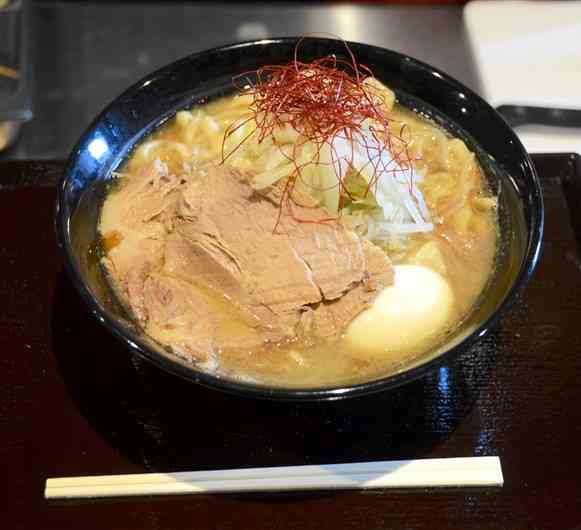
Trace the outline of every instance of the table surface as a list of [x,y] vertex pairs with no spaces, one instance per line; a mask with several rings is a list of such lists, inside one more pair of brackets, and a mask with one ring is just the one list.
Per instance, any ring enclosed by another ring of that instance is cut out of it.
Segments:
[[[0,221],[6,228],[0,250],[0,457],[4,479],[2,527],[21,530],[104,529],[142,530],[181,529],[288,529],[491,530],[572,530],[581,523],[581,460],[577,454],[581,435],[581,332],[581,304],[578,294],[581,288],[581,159],[573,155],[538,155],[533,158],[542,178],[546,203],[546,229],[542,259],[530,287],[494,333],[462,357],[397,390],[363,398],[329,403],[297,404],[244,399],[209,390],[164,373],[131,354],[89,315],[65,274],[53,235],[54,184],[62,168],[61,162],[0,162]],[[501,459],[506,483],[503,488],[475,488],[212,495],[49,502],[43,499],[43,485],[47,477],[160,471],[191,470],[498,454]]]
[[34,80],[33,93],[34,119],[23,127],[18,143],[10,150],[0,154],[0,159],[50,159],[65,158],[82,132],[99,111],[126,88],[154,70],[181,57],[212,47],[238,41],[273,36],[328,34],[397,50],[427,62],[447,72],[472,88],[478,88],[478,82],[464,32],[461,6],[417,6],[369,4],[365,5],[306,3],[163,2],[43,2],[33,2],[32,17]]

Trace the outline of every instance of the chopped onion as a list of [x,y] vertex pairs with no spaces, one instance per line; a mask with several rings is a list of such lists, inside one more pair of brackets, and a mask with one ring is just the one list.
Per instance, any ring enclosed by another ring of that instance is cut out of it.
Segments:
[[369,224],[369,238],[386,239],[391,234],[426,232],[433,230],[433,225],[421,191],[417,185],[423,178],[412,167],[404,168],[399,165],[392,155],[375,135],[370,124],[365,124],[354,138],[349,138],[339,133],[333,138],[332,147],[333,167],[341,179],[345,178],[348,170],[352,169],[358,172],[370,186],[370,190],[383,213],[383,220]]

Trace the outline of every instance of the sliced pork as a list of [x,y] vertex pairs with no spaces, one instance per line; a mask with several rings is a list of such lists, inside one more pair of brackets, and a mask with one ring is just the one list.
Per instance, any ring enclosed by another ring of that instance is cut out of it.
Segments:
[[294,193],[290,203],[281,186],[258,192],[251,187],[246,176],[226,167],[205,167],[180,176],[170,175],[162,165],[156,164],[136,176],[125,179],[104,205],[101,226],[104,242],[112,241],[103,263],[123,299],[149,335],[173,350],[202,361],[219,357],[220,351],[238,348],[252,349],[295,340],[339,337],[353,318],[370,305],[380,290],[393,282],[392,266],[384,252],[344,228],[340,222],[322,222],[328,215],[306,195]]

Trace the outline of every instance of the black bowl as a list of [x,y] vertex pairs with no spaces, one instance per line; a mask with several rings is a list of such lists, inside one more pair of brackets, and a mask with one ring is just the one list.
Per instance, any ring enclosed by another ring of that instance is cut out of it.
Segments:
[[[428,115],[455,135],[464,139],[477,156],[500,200],[501,242],[496,277],[489,287],[483,302],[450,342],[416,360],[397,373],[364,383],[346,386],[302,389],[276,388],[234,381],[200,371],[193,365],[166,351],[142,333],[111,294],[99,265],[97,224],[101,205],[112,173],[123,161],[136,143],[180,109],[232,91],[232,76],[257,69],[264,64],[288,63],[292,58],[299,39],[283,38],[236,44],[191,55],[155,72],[131,87],[108,106],[93,122],[82,136],[72,152],[59,186],[56,219],[57,235],[73,282],[92,313],[132,350],[167,371],[213,388],[255,397],[305,400],[328,399],[359,395],[391,388],[421,376],[442,362],[471,347],[492,329],[514,300],[518,292],[528,281],[539,258],[543,225],[543,206],[540,185],[531,160],[515,134],[498,113],[472,91],[433,67],[396,52],[357,43],[347,43],[357,60],[371,68],[376,76],[396,91],[400,101]],[[346,56],[345,43],[341,41],[310,38],[300,44],[300,58],[304,61],[331,54]]]

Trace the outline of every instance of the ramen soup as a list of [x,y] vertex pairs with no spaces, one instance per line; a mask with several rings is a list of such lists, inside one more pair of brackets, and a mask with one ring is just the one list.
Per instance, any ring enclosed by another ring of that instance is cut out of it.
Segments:
[[327,57],[313,62],[264,67],[237,94],[180,112],[137,147],[115,177],[102,209],[99,227],[103,245],[102,263],[114,291],[147,335],[169,351],[220,377],[284,387],[321,387],[369,381],[394,372],[417,357],[442,345],[476,306],[493,272],[498,235],[496,204],[475,157],[462,140],[453,137],[427,119],[397,103],[394,93],[356,64]]

